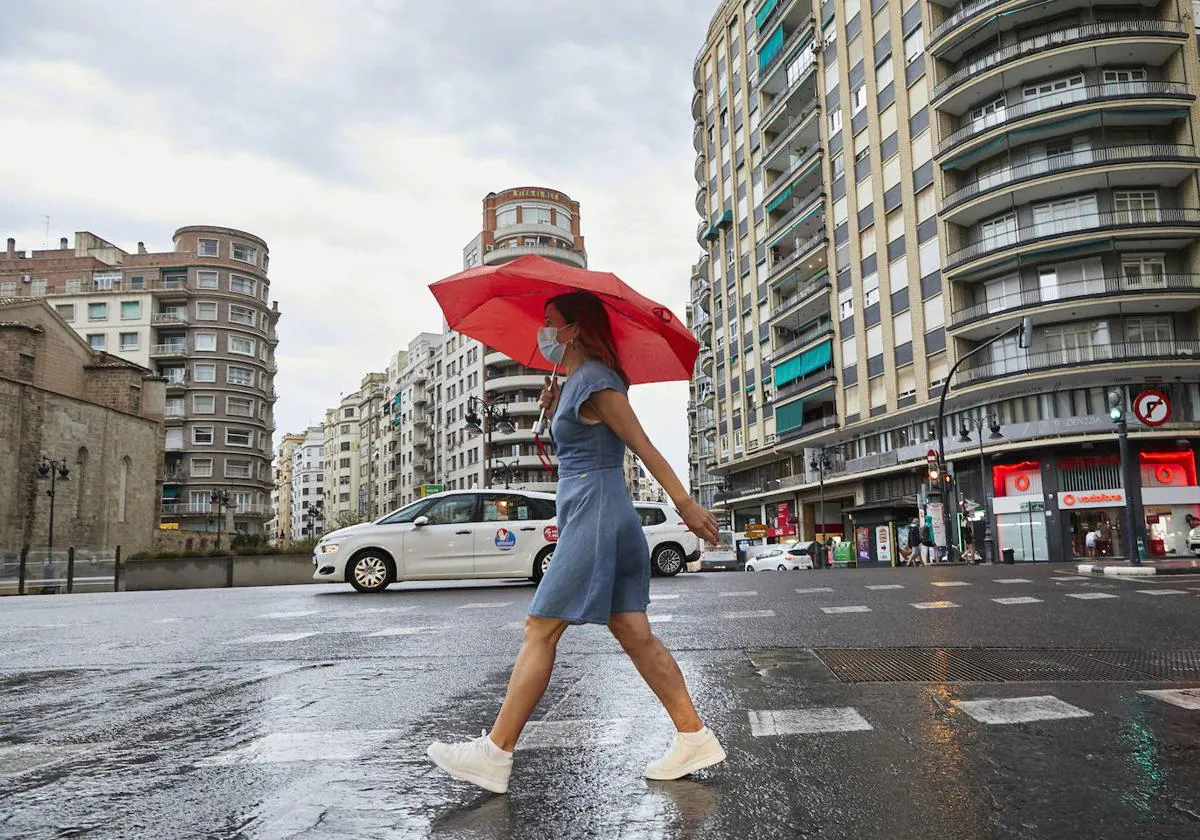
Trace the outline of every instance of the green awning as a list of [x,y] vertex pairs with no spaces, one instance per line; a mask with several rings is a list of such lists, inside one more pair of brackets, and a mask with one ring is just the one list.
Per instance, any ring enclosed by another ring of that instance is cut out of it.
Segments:
[[968,169],[981,157],[992,151],[1005,146],[1005,138],[998,138],[971,151],[944,162],[940,166],[941,170],[956,169]]
[[765,40],[758,50],[760,72],[765,72],[779,55],[784,44],[784,35],[781,23]]
[[755,16],[756,27],[761,30],[763,25],[777,6],[778,0],[769,0]]
[[175,487],[168,488],[164,487],[162,491],[162,500],[164,501],[173,502],[178,500],[179,496],[179,489]]
[[718,227],[722,225],[732,225],[733,219],[733,210],[725,210],[717,223]]
[[775,410],[776,426],[776,435],[781,434],[803,426],[804,400],[798,400],[779,407]]
[[827,341],[808,350],[796,357],[786,361],[774,369],[775,383],[776,387],[781,387],[800,379],[815,371],[828,366],[832,361],[832,341]]
[[787,200],[791,198],[792,192],[792,187],[789,186],[774,200],[768,204],[765,210],[767,213],[771,213]]

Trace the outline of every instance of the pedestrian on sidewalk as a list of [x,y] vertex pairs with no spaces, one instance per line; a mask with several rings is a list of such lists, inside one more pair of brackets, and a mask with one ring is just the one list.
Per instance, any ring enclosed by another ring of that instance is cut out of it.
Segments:
[[571,292],[554,298],[545,306],[545,324],[537,338],[542,354],[569,374],[561,388],[548,376],[539,403],[554,415],[552,428],[559,464],[557,506],[559,537],[553,559],[531,602],[523,643],[510,677],[507,693],[491,731],[463,744],[432,743],[427,754],[445,772],[496,793],[507,792],[517,740],[549,684],[558,641],[570,624],[606,624],[674,722],[676,733],[670,750],[645,768],[645,777],[658,780],[677,779],[725,760],[726,753],[698,715],[678,665],[668,648],[651,632],[648,620],[650,562],[644,531],[624,484],[623,463],[627,445],[665,489],[690,530],[712,545],[719,541],[716,519],[689,496],[673,470],[647,437],[627,398],[628,381],[620,366],[607,309],[597,296],[587,292]]
[[918,519],[914,518],[908,530],[909,565],[914,567],[922,564],[922,541],[920,524]]

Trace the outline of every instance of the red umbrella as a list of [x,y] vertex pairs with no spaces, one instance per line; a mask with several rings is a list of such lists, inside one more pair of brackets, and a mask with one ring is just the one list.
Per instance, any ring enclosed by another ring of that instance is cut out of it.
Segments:
[[451,329],[477,340],[523,364],[536,369],[553,369],[539,352],[535,335],[544,324],[545,304],[555,296],[574,291],[588,291],[598,296],[608,309],[621,366],[632,384],[682,380],[691,378],[700,343],[668,308],[642,296],[613,274],[570,267],[533,254],[502,265],[475,267],[430,285]]

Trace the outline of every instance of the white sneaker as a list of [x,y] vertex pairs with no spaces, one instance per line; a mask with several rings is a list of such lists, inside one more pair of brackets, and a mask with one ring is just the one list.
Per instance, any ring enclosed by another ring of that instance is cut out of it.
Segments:
[[726,753],[713,733],[705,729],[706,736],[695,743],[677,731],[672,748],[662,757],[648,764],[645,773],[646,778],[656,780],[674,780],[719,763],[726,759]]
[[494,793],[503,794],[507,792],[513,761],[510,753],[505,757],[497,757],[498,748],[490,742],[485,729],[479,738],[463,743],[450,744],[439,742],[432,743],[427,750],[427,756],[445,772],[455,778],[469,782]]

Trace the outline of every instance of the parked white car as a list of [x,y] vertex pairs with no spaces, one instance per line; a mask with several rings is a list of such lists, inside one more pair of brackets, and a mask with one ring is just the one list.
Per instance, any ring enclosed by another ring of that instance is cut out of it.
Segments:
[[[652,575],[675,576],[685,569],[694,572],[700,570],[701,543],[699,538],[689,530],[676,509],[668,503],[650,502],[634,502],[634,506],[641,520],[648,544]],[[545,557],[542,572],[548,568],[553,555]]]
[[769,549],[747,560],[744,569],[748,572],[754,572],[774,570],[780,571],[809,570],[813,569],[812,559],[806,548],[802,546],[780,547]]
[[379,592],[395,581],[483,578],[526,578],[540,580],[557,538],[554,495],[542,493],[499,490],[437,493],[374,521],[330,532],[322,537],[314,549],[314,581],[347,582],[360,592]]

